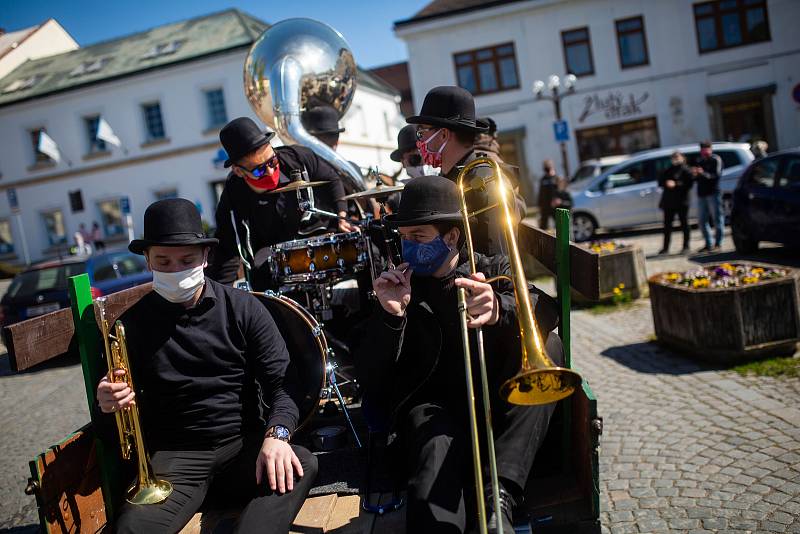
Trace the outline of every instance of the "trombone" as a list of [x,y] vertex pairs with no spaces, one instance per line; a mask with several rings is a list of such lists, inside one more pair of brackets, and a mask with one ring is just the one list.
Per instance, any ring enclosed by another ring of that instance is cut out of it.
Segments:
[[[555,402],[572,394],[581,381],[580,375],[570,369],[558,367],[547,355],[535,319],[517,241],[517,223],[512,212],[513,190],[497,162],[489,158],[478,158],[462,168],[456,179],[458,189],[471,273],[477,273],[470,220],[474,215],[499,207],[504,240],[507,246],[511,275],[502,275],[486,280],[487,284],[504,278],[513,285],[521,342],[521,369],[516,375],[502,383],[499,396],[510,403],[520,405],[537,405]],[[472,359],[467,324],[468,320],[465,289],[458,288],[458,310],[460,318],[466,375],[471,437],[478,513],[478,523],[481,534],[486,534],[488,530],[481,466],[481,457],[471,364]],[[500,517],[500,494],[492,425],[488,378],[486,368],[482,328],[476,328],[475,335],[482,393],[488,456],[495,514],[497,519],[497,533],[503,533]],[[489,183],[495,183],[497,202],[472,212],[467,205],[466,195],[471,191],[485,191]],[[492,172],[487,176],[467,178],[475,168],[489,166]]]
[[[157,479],[153,472],[148,453],[146,449],[137,405],[135,403],[123,409],[115,411],[116,422],[123,459],[130,460],[135,448],[137,467],[137,477],[125,493],[127,502],[138,505],[160,503],[166,500],[173,490],[172,485],[169,481]],[[114,334],[110,332],[109,322],[106,316],[106,297],[100,297],[95,300],[109,371],[109,381],[127,381],[129,387],[135,391],[127,350],[127,345],[124,327],[120,321],[115,321]],[[125,378],[118,380],[114,375],[114,369],[123,369],[126,373]]]

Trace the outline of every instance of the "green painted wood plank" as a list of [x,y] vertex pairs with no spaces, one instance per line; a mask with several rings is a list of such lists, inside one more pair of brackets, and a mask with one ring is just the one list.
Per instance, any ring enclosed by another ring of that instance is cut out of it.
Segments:
[[[89,277],[86,273],[68,278],[68,289],[83,373],[88,407],[93,424],[97,424],[95,406],[97,385],[107,369],[100,347],[100,336],[95,317]],[[98,438],[95,432],[95,443],[98,462],[100,466],[101,480],[108,521],[112,522],[113,514],[114,495],[121,495],[122,487],[120,476],[120,461],[118,448],[108,445]]]

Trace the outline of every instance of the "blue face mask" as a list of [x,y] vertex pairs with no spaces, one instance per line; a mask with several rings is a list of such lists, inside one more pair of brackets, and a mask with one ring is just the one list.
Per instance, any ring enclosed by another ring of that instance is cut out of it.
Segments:
[[409,263],[415,274],[422,276],[429,276],[439,269],[450,253],[451,249],[444,241],[441,236],[438,236],[430,242],[426,243],[421,243],[402,239],[402,251],[403,261]]

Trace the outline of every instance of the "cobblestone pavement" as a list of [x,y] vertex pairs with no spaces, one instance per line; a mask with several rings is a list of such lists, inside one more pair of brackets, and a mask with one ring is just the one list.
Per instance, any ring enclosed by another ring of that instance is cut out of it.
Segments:
[[[573,359],[597,394],[600,414],[604,417],[604,434],[601,439],[601,516],[604,533],[653,532],[800,532],[800,468],[800,380],[742,377],[730,371],[709,368],[652,344],[653,328],[648,299],[626,308],[598,315],[586,310],[573,312]],[[37,531],[38,518],[34,499],[22,494],[29,474],[27,463],[35,455],[89,420],[80,366],[62,365],[32,373],[10,375],[6,355],[0,358],[0,532],[8,529],[17,534]],[[687,268],[692,264],[686,256],[653,257],[661,243],[657,233],[624,237],[642,246],[648,256],[648,272]],[[765,253],[775,263],[783,262],[782,251]],[[699,249],[700,242],[695,231],[693,245]],[[729,260],[729,248],[720,255]]]

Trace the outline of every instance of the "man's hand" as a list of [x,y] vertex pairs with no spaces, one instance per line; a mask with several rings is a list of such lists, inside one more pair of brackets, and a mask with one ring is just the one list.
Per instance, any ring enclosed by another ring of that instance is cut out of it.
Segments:
[[673,180],[669,179],[667,181],[666,179],[665,186],[668,190],[669,189],[675,188],[676,184],[677,183]]
[[276,491],[281,494],[293,490],[295,473],[299,479],[303,477],[303,470],[300,461],[289,444],[276,438],[266,437],[264,441],[256,462],[256,478],[257,484],[261,484],[265,470],[267,480],[272,491]]
[[691,167],[691,172],[693,176],[697,176],[702,173],[702,169],[701,167],[693,166],[695,167]]
[[387,313],[401,317],[405,315],[405,310],[411,299],[411,291],[410,282],[412,271],[409,267],[409,263],[402,263],[394,269],[390,269],[381,273],[381,275],[373,281],[373,287],[380,304]]
[[340,218],[338,222],[338,228],[340,232],[347,233],[357,231],[358,227],[352,224],[346,219],[340,217],[346,217],[346,212],[342,211],[339,214]]
[[469,328],[478,328],[487,325],[491,326],[498,322],[500,315],[500,305],[492,287],[488,284],[484,283],[486,277],[481,273],[477,273],[468,278],[456,278],[455,283],[456,287],[463,288],[466,290],[466,302],[469,318],[467,323]]
[[[112,382],[106,374],[101,380],[97,389],[97,400],[102,412],[107,413],[115,412],[125,408],[134,403],[135,394],[128,385],[127,382],[122,381],[118,382]],[[114,369],[114,376],[119,378],[126,376],[126,371],[119,369]]]

